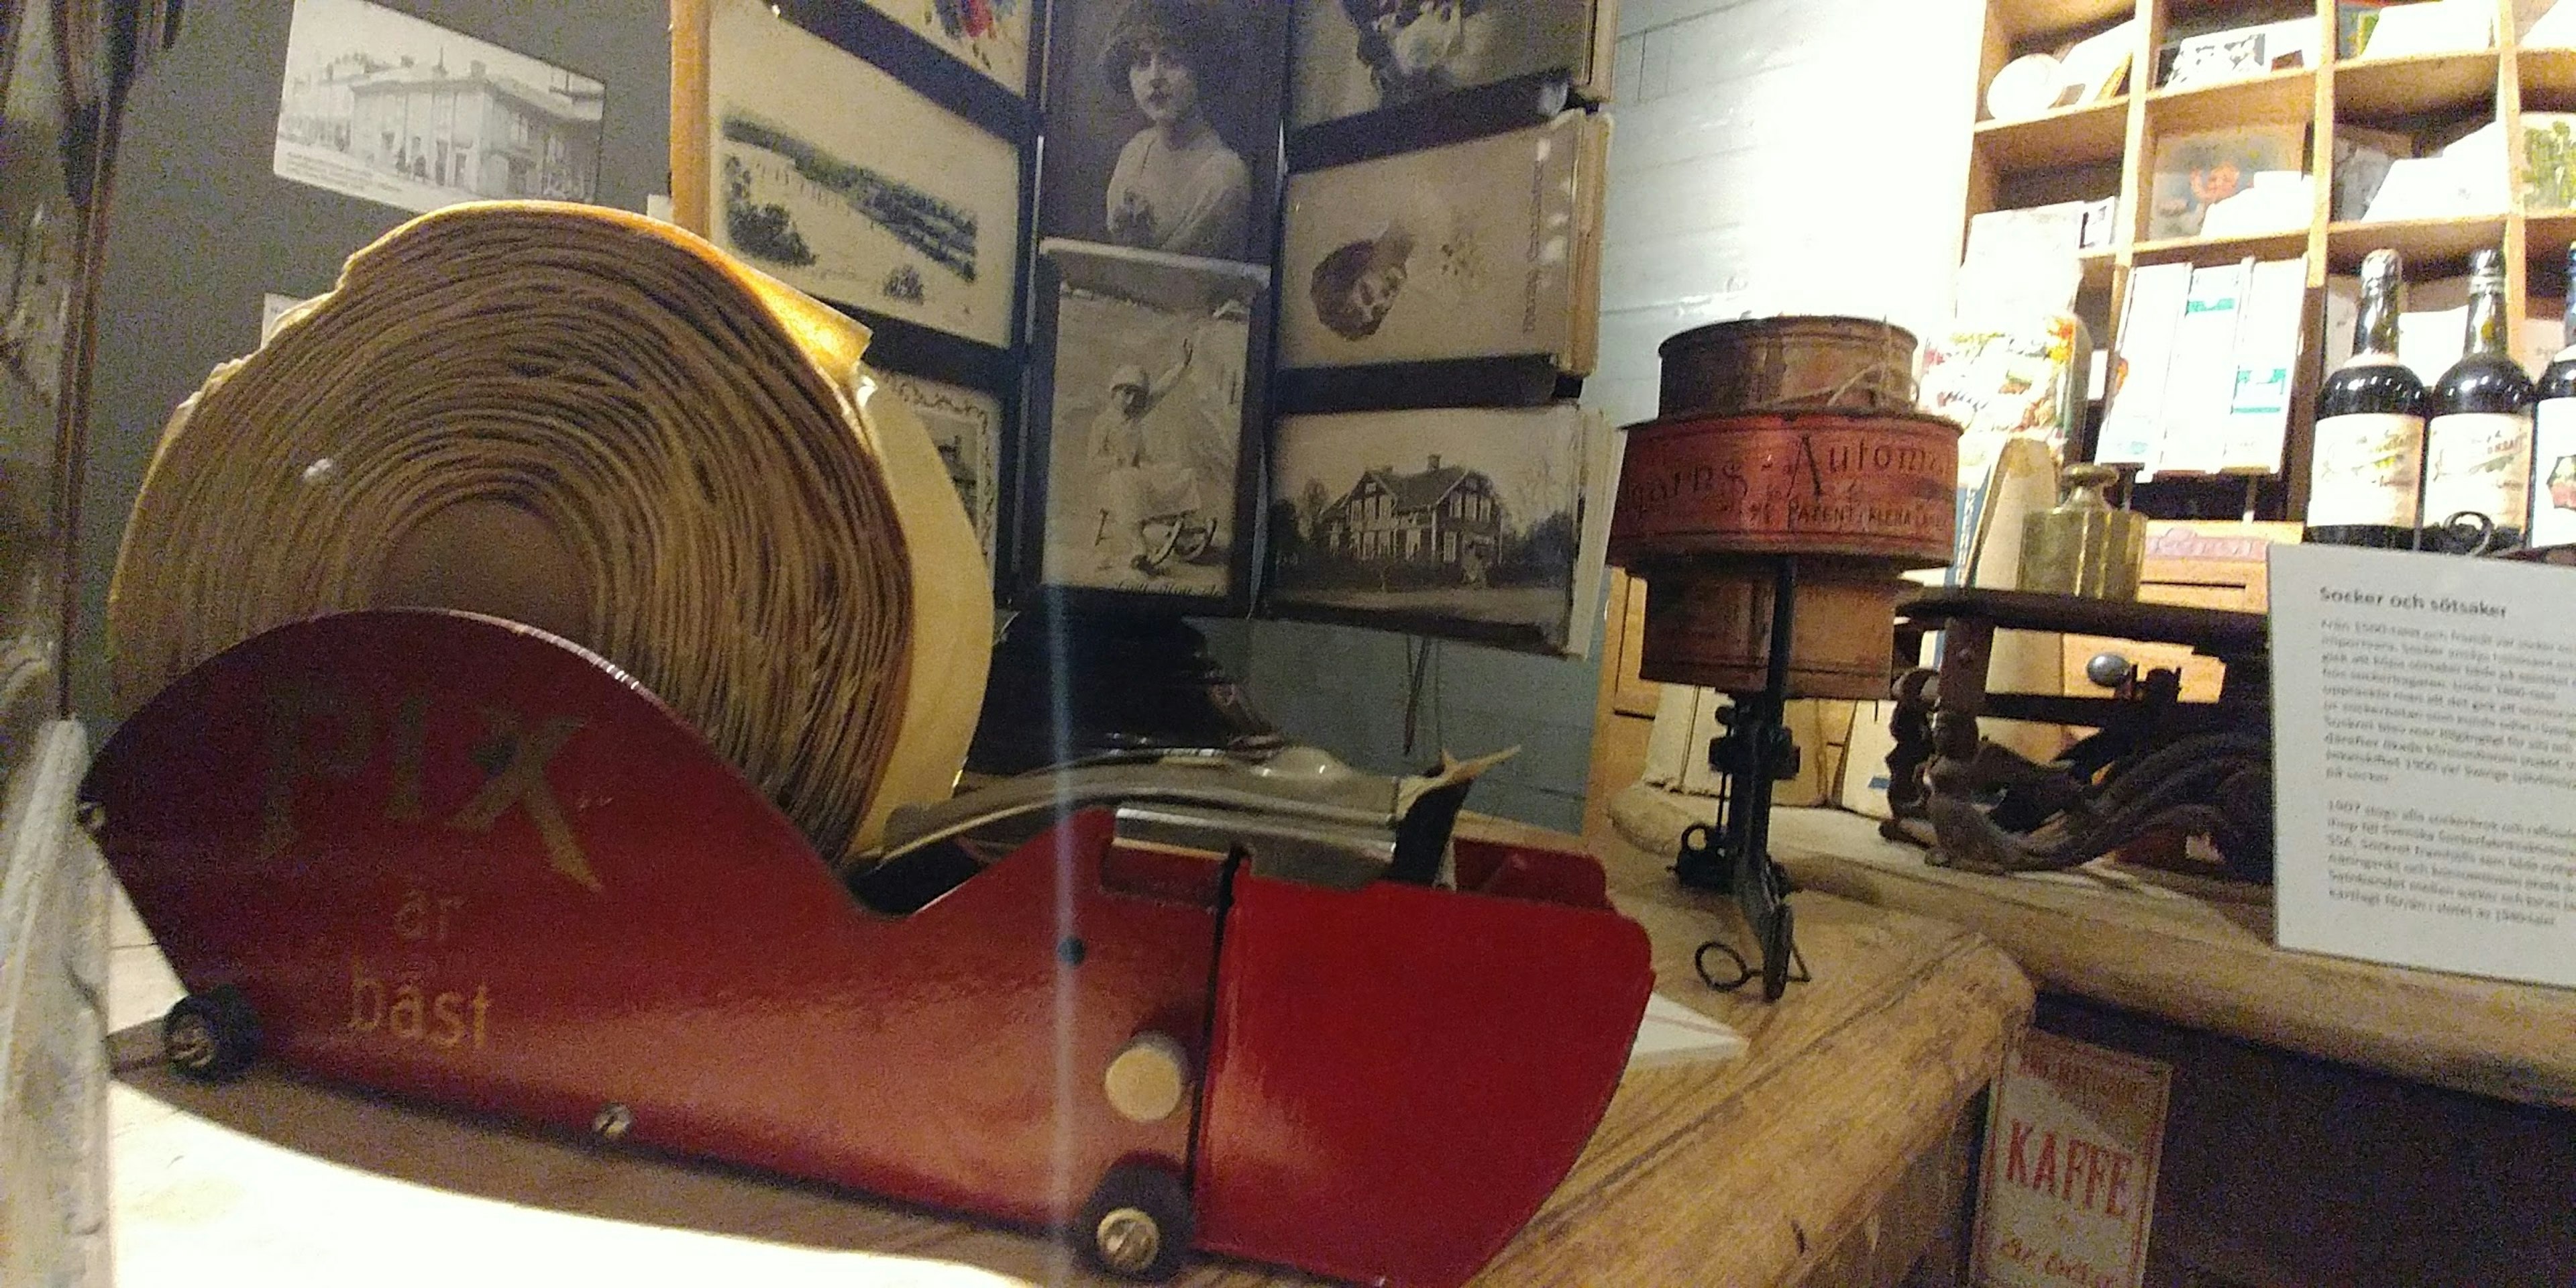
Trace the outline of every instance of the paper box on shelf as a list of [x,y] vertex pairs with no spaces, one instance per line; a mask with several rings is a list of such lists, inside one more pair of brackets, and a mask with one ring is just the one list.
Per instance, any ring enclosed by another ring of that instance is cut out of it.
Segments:
[[2522,114],[2524,174],[2523,208],[2533,213],[2576,209],[2576,113],[2527,112]]
[[2491,0],[2429,0],[2425,3],[2388,6],[2379,12],[2358,57],[2372,59],[2470,51],[2487,48],[2493,43],[2496,8]]
[[2330,198],[2330,218],[2336,221],[2358,220],[2364,217],[2394,162],[2415,156],[2414,140],[2406,133],[2337,124],[2333,132],[2333,191]]
[[2168,135],[2159,140],[2154,153],[2148,235],[2150,240],[2199,236],[2208,207],[2252,186],[2254,176],[2264,172],[2302,171],[2305,126],[2292,123],[2240,126]]
[[2301,18],[2199,34],[2170,42],[2161,52],[2160,61],[2166,70],[2159,88],[2170,89],[2214,84],[2314,65],[2319,61],[2317,48],[2318,24],[2312,19]]

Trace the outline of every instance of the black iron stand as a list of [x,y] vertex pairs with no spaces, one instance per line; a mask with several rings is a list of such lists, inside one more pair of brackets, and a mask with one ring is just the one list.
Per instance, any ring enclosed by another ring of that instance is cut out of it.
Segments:
[[[1796,777],[1801,756],[1784,722],[1796,587],[1795,558],[1776,557],[1765,689],[1758,692],[1732,694],[1733,708],[1720,714],[1726,730],[1709,745],[1710,765],[1723,777],[1715,826],[1696,825],[1685,830],[1673,869],[1684,886],[1734,894],[1757,939],[1764,999],[1777,1000],[1790,982],[1809,979],[1795,946],[1793,910],[1786,900],[1792,888],[1784,870],[1769,857],[1768,834],[1775,782]],[[1758,971],[1725,942],[1713,939],[1699,948],[1695,964],[1710,986],[1730,990],[1753,979]],[[1735,972],[1732,978],[1710,970],[1709,959],[1713,952],[1732,960]]]

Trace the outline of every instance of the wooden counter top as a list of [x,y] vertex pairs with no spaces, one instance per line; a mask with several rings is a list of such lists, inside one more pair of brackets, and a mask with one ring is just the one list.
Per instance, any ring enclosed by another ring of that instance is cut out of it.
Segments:
[[[156,1060],[157,1025],[120,1032],[115,1112],[118,1270],[125,1285],[543,1282],[975,1285],[1110,1281],[1081,1273],[1048,1241],[737,1169],[621,1151],[380,1100],[262,1070],[236,1086],[208,1089],[177,1080]],[[1731,904],[1679,891],[1653,855],[1619,846],[1605,856],[1618,902],[1651,933],[1660,992],[1742,1030],[1752,1051],[1737,1063],[1663,1065],[1631,1072],[1568,1180],[1477,1283],[1891,1284],[1946,1237],[1969,1154],[1967,1104],[1988,1082],[2033,1008],[2030,984],[1994,945],[1955,925],[1820,894],[1801,897],[1798,929],[1814,979],[1775,1004],[1707,990],[1692,971],[1691,952],[1714,931],[1747,942]],[[155,1019],[177,990],[131,930],[118,940],[115,1024]],[[1201,1260],[1175,1282],[1197,1286],[1309,1282],[1265,1267]],[[1498,824],[1474,830],[1573,845],[1573,840]]]
[[[2532,1104],[2576,1106],[2576,992],[2286,951],[2274,946],[2270,890],[2108,863],[2063,873],[1984,876],[1929,865],[1921,848],[1881,839],[1874,820],[1834,810],[1777,810],[1771,833],[1775,854],[1805,890],[1913,912],[1975,928],[2011,954],[2042,986],[2206,1030],[2452,1088]],[[1630,795],[1613,811],[1633,840],[1650,841],[1685,818],[1672,803]]]

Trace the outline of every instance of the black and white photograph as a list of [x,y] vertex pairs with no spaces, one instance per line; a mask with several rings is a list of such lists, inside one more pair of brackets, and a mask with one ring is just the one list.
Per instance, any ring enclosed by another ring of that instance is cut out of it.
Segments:
[[1204,597],[1229,594],[1236,543],[1246,537],[1237,515],[1251,321],[1267,282],[1266,271],[1253,266],[1049,240],[1040,253],[1056,282],[1042,577],[1048,585]]
[[870,7],[892,18],[1018,95],[1026,92],[1032,33],[1032,14],[1042,0],[866,0]]
[[1271,237],[1286,7],[1257,0],[1065,0],[1052,11],[1053,55],[1040,228],[1049,235],[1168,253],[1230,260],[1265,259]]
[[1541,648],[1565,647],[1586,547],[1586,477],[1595,444],[1594,419],[1572,404],[1520,409],[1454,409],[1285,417],[1275,432],[1268,503],[1272,577],[1267,595],[1274,612],[1304,606],[1347,618],[1382,617],[1395,628],[1496,639],[1498,628]]
[[1019,161],[1016,146],[957,116],[883,71],[778,17],[757,0],[718,0],[710,22],[708,42],[710,240],[769,274],[818,297],[1002,348],[1010,346],[1019,246]]
[[1598,119],[1575,111],[1542,126],[1455,145],[1293,175],[1289,181],[1281,270],[1281,356],[1285,367],[1312,368],[1533,354],[1579,359],[1598,293],[1592,253],[1600,202]]
[[933,442],[977,536],[988,569],[994,565],[1000,487],[1000,431],[1003,407],[997,397],[979,390],[899,373],[881,373],[879,378],[923,424]]
[[1596,0],[1296,0],[1291,123],[1303,126],[1435,98],[1448,92],[1560,69],[1579,82],[1590,78],[1595,45]]
[[273,152],[273,172],[280,178],[417,212],[480,199],[592,200],[597,188],[605,99],[602,82],[363,0],[295,0]]

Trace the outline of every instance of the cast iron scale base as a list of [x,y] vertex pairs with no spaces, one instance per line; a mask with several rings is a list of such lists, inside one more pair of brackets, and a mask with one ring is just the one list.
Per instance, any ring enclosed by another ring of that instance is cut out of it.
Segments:
[[[1731,991],[1759,976],[1766,1002],[1780,998],[1789,982],[1806,982],[1810,977],[1795,947],[1793,910],[1786,900],[1793,889],[1785,870],[1770,857],[1768,835],[1775,782],[1796,777],[1802,757],[1784,722],[1796,584],[1796,560],[1792,555],[1774,558],[1774,579],[1765,689],[1731,694],[1732,708],[1719,714],[1726,731],[1710,742],[1710,765],[1722,778],[1716,823],[1694,825],[1683,832],[1673,871],[1683,886],[1734,895],[1757,940],[1758,968],[1721,939],[1711,939],[1695,953],[1694,966],[1711,987]],[[1731,977],[1711,969],[1711,954],[1723,955],[1735,968]]]

